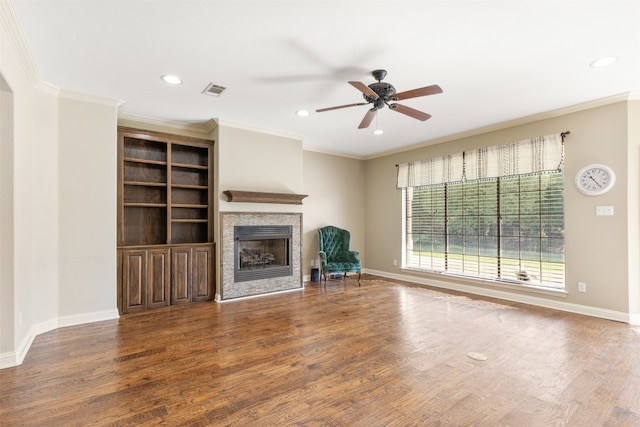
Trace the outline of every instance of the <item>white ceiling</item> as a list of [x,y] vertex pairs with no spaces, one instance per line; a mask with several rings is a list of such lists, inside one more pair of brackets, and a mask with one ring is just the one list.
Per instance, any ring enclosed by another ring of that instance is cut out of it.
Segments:
[[[106,1],[12,0],[14,7],[42,80],[65,90],[124,101],[123,114],[182,123],[204,123],[214,118],[226,123],[254,127],[303,138],[305,148],[363,158],[515,119],[640,89],[640,1],[347,1],[132,1]],[[444,93],[399,102],[432,115],[425,123],[385,108],[378,112],[378,123],[385,135],[374,136],[375,120],[369,129],[356,129],[369,107],[361,106],[319,113],[315,109],[364,101],[360,92],[346,82],[352,80],[372,84],[371,70],[382,68],[388,71],[386,80],[400,92],[438,83]],[[605,69],[590,69],[589,62],[606,55],[617,55],[621,60]],[[229,88],[218,98],[201,93],[210,82]],[[172,88],[160,80],[161,74],[177,74],[184,84]],[[306,119],[294,115],[301,108],[312,112]]]

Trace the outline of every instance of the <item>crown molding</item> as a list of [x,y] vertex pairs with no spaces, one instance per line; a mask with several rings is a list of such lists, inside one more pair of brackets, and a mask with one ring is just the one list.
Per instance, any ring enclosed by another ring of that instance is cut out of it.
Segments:
[[58,87],[54,85],[45,82],[39,81],[34,85],[34,89],[44,92],[56,97],[59,97],[61,93],[61,89]]
[[405,152],[424,147],[457,140],[501,130],[527,124],[538,121],[563,116],[569,114],[630,100],[640,99],[640,92],[636,91],[631,91],[607,97],[589,101],[553,110],[528,116],[475,129],[468,131],[426,141],[416,144],[376,154],[365,158],[367,160],[383,157],[394,154]]
[[65,90],[59,90],[58,96],[61,98],[103,105],[111,107],[120,108],[124,103],[124,101],[111,98],[101,97],[73,91]]
[[40,82],[40,79],[36,64],[29,47],[16,15],[15,10],[11,2],[2,0],[0,3],[0,22],[5,29],[17,55],[23,67],[28,80],[34,87]]
[[34,89],[44,92],[59,98],[80,101],[112,107],[119,109],[124,105],[124,101],[115,99],[90,95],[84,93],[67,90],[62,89],[54,85],[44,82],[39,82],[34,85]]
[[123,101],[94,96],[71,91],[63,90],[56,86],[42,81],[39,75],[38,69],[16,15],[14,7],[10,1],[0,0],[0,22],[7,31],[8,36],[25,73],[27,79],[33,87],[35,89],[57,97],[62,98],[77,100],[110,106],[118,108],[123,104]]
[[75,101],[89,102],[95,104],[104,105],[108,107],[113,107],[119,109],[124,103],[124,101],[117,99],[101,97],[102,96],[89,95],[85,93],[61,89],[57,86],[43,82],[39,82],[35,84],[34,89],[47,93],[58,98],[74,100]]
[[127,113],[120,113],[118,116],[118,120],[135,122],[137,124],[148,125],[156,127],[160,127],[180,131],[193,132],[199,134],[203,134],[208,135],[219,126],[215,119],[211,119],[207,121],[198,123],[186,123],[182,122],[159,119]]
[[305,151],[334,156],[352,159],[357,160],[366,160],[367,158],[363,156],[359,156],[335,151],[320,149],[312,147],[306,147],[305,148],[303,144],[303,150]]
[[166,120],[126,113],[120,113],[118,116],[119,120],[135,122],[136,124],[147,125],[166,128],[180,131],[193,132],[201,134],[208,134],[217,128],[222,126],[237,129],[245,130],[285,138],[298,140],[302,141],[303,137],[299,135],[249,125],[217,118],[213,118],[205,122],[197,123],[187,123],[176,121]]
[[640,90],[636,90],[585,102],[562,108],[520,118],[475,129],[468,131],[426,141],[413,145],[403,147],[369,156],[355,156],[342,153],[308,147],[303,148],[307,151],[359,160],[369,160],[387,156],[442,143],[453,141],[513,127],[547,119],[621,102],[640,100]]
[[274,130],[246,124],[217,118],[216,120],[219,126],[223,126],[238,129],[261,133],[270,135],[280,137],[301,141],[305,138],[301,135],[279,131]]

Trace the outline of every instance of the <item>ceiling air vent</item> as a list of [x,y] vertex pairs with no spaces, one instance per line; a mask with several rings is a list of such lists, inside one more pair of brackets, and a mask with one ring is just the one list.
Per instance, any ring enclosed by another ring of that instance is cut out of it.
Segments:
[[225,87],[217,85],[210,83],[203,91],[202,93],[208,95],[215,96],[217,97],[221,95],[224,90],[225,92],[226,88]]

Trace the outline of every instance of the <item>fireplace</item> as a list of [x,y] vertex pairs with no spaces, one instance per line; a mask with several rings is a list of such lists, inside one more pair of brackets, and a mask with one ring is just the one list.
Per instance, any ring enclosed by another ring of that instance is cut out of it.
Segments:
[[290,246],[292,231],[292,226],[264,225],[254,226],[234,226],[235,248],[234,276],[235,282],[239,282],[292,275],[291,253]]
[[301,261],[302,253],[302,213],[220,212],[220,283],[215,295],[217,301],[303,288]]

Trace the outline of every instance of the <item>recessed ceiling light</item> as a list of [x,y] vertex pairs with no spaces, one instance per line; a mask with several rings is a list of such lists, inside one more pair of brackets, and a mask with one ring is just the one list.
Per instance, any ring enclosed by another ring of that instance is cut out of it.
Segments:
[[173,75],[162,75],[161,78],[165,83],[173,85],[178,85],[182,84],[182,80],[178,77]]
[[296,112],[296,116],[297,115],[301,117],[305,117],[309,116],[309,111],[305,110],[300,110]]
[[614,56],[606,56],[608,57],[603,57],[596,60],[595,60],[589,64],[593,68],[599,68],[607,66],[612,64],[618,61],[618,57]]
[[373,131],[373,134],[377,135],[381,135],[385,132],[381,129],[377,129]]

